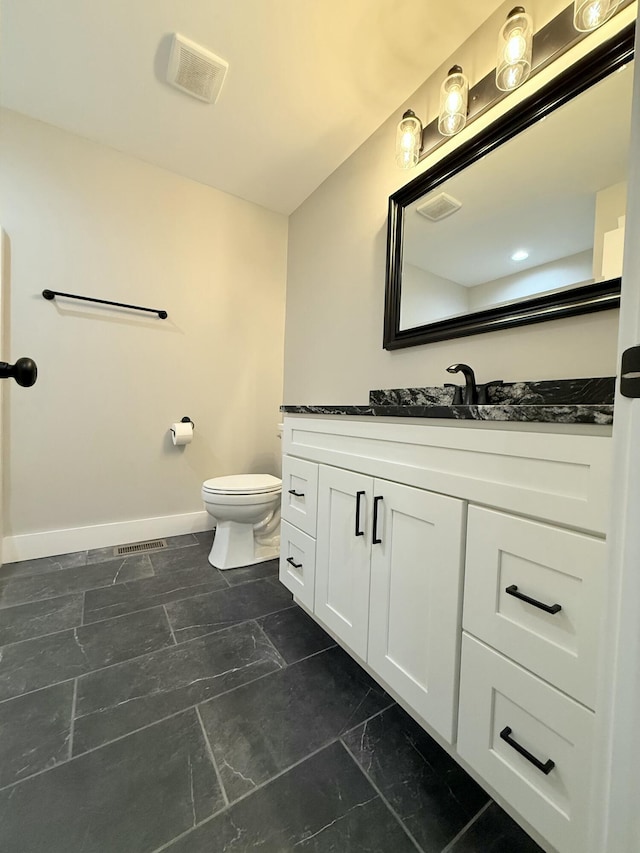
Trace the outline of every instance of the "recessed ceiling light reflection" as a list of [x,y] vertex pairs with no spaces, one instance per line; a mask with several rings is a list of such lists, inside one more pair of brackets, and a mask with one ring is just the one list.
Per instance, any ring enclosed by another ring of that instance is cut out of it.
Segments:
[[517,262],[526,260],[529,256],[528,251],[524,250],[518,250],[511,255],[511,260]]

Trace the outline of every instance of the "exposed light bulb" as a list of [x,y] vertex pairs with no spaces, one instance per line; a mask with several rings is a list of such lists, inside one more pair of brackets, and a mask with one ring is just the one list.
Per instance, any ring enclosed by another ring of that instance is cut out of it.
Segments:
[[532,62],[533,32],[533,22],[531,16],[526,13],[523,7],[515,7],[510,13],[499,34],[496,74],[496,85],[502,91],[510,91],[523,84],[531,72]]
[[585,32],[595,30],[613,16],[619,6],[620,0],[575,0],[574,5],[574,26],[578,31]]
[[454,114],[459,112],[462,105],[463,98],[460,91],[456,86],[449,94],[446,99],[445,108],[449,114]]
[[469,83],[460,66],[454,66],[450,70],[448,75],[441,87],[438,127],[439,132],[445,136],[453,136],[462,130],[466,124],[468,109]]
[[398,125],[396,140],[396,162],[399,167],[407,169],[417,165],[422,145],[422,125],[419,119],[415,115],[412,110],[407,110],[404,114],[402,119]]
[[504,55],[507,62],[512,63],[520,61],[526,55],[527,47],[526,39],[522,35],[520,29],[517,29],[509,38],[504,51]]
[[506,90],[512,90],[516,88],[521,84],[523,76],[523,71],[521,67],[517,65],[515,65],[508,68],[505,72],[503,78]]
[[595,2],[590,5],[585,12],[585,23],[591,28],[599,27],[602,22],[604,15],[603,4],[600,2]]

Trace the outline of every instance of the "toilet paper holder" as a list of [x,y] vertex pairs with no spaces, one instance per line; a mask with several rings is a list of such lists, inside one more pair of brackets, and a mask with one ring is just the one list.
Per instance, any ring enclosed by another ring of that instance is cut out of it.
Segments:
[[[182,417],[180,422],[183,423],[191,423],[192,426],[195,431],[195,424],[191,419],[191,418],[187,416],[183,416],[185,417]],[[175,431],[171,428],[170,427],[170,432],[175,435]]]

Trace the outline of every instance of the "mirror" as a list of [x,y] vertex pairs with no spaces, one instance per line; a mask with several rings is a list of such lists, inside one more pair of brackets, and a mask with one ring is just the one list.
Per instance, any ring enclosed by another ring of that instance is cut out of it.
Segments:
[[384,348],[392,349],[619,306],[633,80],[632,43],[626,30],[616,40],[593,53],[402,189],[390,198]]

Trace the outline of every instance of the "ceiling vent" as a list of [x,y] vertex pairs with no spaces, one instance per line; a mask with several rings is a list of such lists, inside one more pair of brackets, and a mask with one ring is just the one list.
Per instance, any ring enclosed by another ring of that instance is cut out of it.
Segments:
[[436,222],[441,220],[449,216],[454,213],[462,207],[462,203],[446,193],[442,192],[431,199],[425,202],[416,208],[417,212],[431,221]]
[[176,33],[173,39],[167,74],[167,82],[184,92],[207,103],[216,103],[228,70],[228,63],[214,54],[197,44]]

